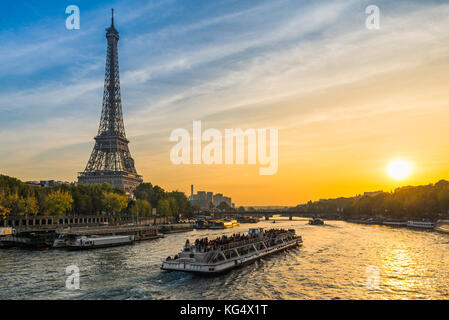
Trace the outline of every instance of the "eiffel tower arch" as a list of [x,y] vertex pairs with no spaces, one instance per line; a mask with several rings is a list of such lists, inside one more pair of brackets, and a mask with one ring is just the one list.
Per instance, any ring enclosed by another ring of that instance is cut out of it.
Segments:
[[95,145],[85,169],[83,172],[79,173],[78,182],[84,184],[102,183],[106,182],[114,186],[118,186],[124,188],[129,195],[143,181],[142,176],[138,175],[128,147],[129,140],[126,138],[122,113],[117,45],[119,38],[119,34],[114,25],[113,8],[112,13],[111,26],[106,30],[107,52],[104,89],[101,118],[98,133],[95,139]]

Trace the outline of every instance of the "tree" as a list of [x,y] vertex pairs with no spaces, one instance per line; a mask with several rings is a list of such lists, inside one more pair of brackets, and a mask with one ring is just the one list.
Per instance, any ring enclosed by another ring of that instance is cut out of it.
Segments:
[[170,205],[170,201],[167,199],[163,199],[158,202],[157,211],[159,215],[164,216],[171,216],[172,214],[171,208]]
[[165,196],[170,197],[174,199],[176,203],[176,205],[174,213],[185,213],[190,207],[190,203],[185,193],[178,191],[167,192]]
[[242,206],[241,205],[238,209],[239,212],[245,212],[245,208]]
[[10,214],[10,209],[6,207],[5,201],[6,203],[6,197],[4,192],[0,190],[0,216],[5,216],[9,214]]
[[158,203],[161,199],[165,198],[166,195],[164,189],[158,186],[157,185],[153,187],[151,183],[143,183],[138,186],[137,187],[134,192],[134,197],[135,195],[136,199],[146,200],[150,203],[152,207],[157,207]]
[[57,190],[50,193],[46,199],[46,210],[47,214],[55,216],[60,216],[66,213],[72,209],[73,199],[69,193],[64,191]]
[[169,204],[170,210],[170,215],[173,216],[179,214],[179,207],[177,202],[175,198],[174,197],[170,197],[168,198],[167,199]]
[[118,213],[122,211],[127,205],[128,204],[127,197],[123,195],[114,193],[112,192],[107,192],[109,193],[104,193],[103,204],[104,210],[108,213]]
[[136,203],[137,211],[137,215],[140,216],[150,216],[151,214],[152,209],[151,205],[147,200],[137,199]]
[[39,209],[38,203],[36,198],[32,196],[29,196],[25,198],[20,198],[19,203],[19,207],[20,213],[18,214],[29,215],[35,215],[38,213]]
[[230,207],[227,203],[223,201],[223,202],[220,203],[217,208],[223,211],[226,210],[228,210]]
[[438,198],[440,210],[444,212],[448,212],[449,208],[449,186],[441,189],[438,194]]

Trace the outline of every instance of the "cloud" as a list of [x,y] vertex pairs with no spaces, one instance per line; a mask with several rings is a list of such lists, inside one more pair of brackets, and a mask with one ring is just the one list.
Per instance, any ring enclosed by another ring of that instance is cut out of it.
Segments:
[[[357,85],[366,81],[372,85],[382,87],[376,80],[390,81],[390,76],[447,57],[449,50],[448,5],[435,3],[410,5],[400,2],[381,6],[382,18],[380,31],[371,31],[364,28],[365,12],[359,1],[306,2],[285,0],[280,2],[267,1],[228,10],[219,14],[206,9],[192,18],[170,19],[170,14],[184,14],[175,1],[153,1],[138,9],[118,8],[117,26],[121,34],[119,49],[125,126],[128,135],[139,148],[139,155],[159,154],[166,149],[169,132],[178,127],[189,127],[192,120],[205,120],[207,126],[226,127],[247,127],[275,125],[286,130],[310,123],[369,116],[376,105],[376,113],[389,112],[395,108],[413,108],[417,105],[377,104],[360,100],[330,102],[326,96],[339,97],[335,93],[340,87],[355,95]],[[0,74],[10,81],[0,92],[0,148],[9,154],[0,164],[13,168],[15,158],[25,165],[36,159],[43,163],[58,154],[63,155],[70,146],[81,146],[88,153],[93,144],[92,137],[96,132],[100,115],[105,53],[104,25],[109,19],[103,16],[108,8],[102,7],[88,11],[80,33],[67,35],[60,30],[44,36],[39,31],[21,30],[6,39],[2,48],[7,54],[0,59]],[[24,46],[17,39],[36,34],[35,40]],[[85,164],[88,154],[78,154],[76,161]],[[156,21],[145,22],[150,14]],[[52,30],[55,25],[50,23],[45,30]],[[157,12],[166,12],[164,16],[155,17]]]

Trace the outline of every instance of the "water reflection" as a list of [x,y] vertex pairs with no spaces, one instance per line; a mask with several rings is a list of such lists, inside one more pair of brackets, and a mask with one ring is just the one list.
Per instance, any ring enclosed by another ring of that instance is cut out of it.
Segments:
[[[303,236],[304,244],[302,248],[271,256],[245,267],[214,278],[207,278],[179,272],[161,272],[160,267],[162,259],[179,251],[187,238],[207,237],[212,238],[222,234],[221,230],[195,230],[188,233],[175,234],[154,241],[138,243],[132,246],[80,252],[56,251],[39,252],[13,249],[0,251],[0,298],[17,299],[239,299],[447,299],[449,295],[448,247],[449,236],[440,234],[382,227],[357,225],[338,221],[330,221],[324,226],[309,226],[306,220],[287,221],[277,219],[277,224],[262,221],[259,226],[267,228],[293,228]],[[73,264],[79,266],[81,273],[81,288],[78,292],[65,289],[65,267]],[[374,290],[367,287],[367,276],[366,271],[368,266],[376,266],[379,270],[379,289]],[[244,232],[255,225],[243,225],[238,228],[223,231],[225,233]]]

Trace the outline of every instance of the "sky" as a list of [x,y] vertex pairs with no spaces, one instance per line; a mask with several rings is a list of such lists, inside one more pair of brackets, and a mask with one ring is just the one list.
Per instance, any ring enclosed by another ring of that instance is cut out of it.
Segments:
[[[84,1],[70,2],[41,0],[0,4],[0,172],[24,180],[57,180],[76,181],[78,172],[83,171],[92,150],[100,119],[104,79],[106,48],[105,30],[110,24],[110,8],[115,9],[115,26],[120,33],[119,58],[122,104],[126,132],[138,173],[147,181],[167,189],[189,192],[191,183],[198,189],[231,196],[235,205],[295,205],[311,200],[357,195],[366,191],[390,191],[399,186],[425,184],[449,178],[449,3],[444,1],[386,1],[216,0]],[[224,133],[225,129],[278,128],[278,169],[276,175],[259,175],[260,164],[228,165],[175,165],[170,160],[170,150],[176,144],[168,139],[172,131],[180,127],[192,132],[192,122],[200,120],[204,129],[214,128]],[[403,159],[412,165],[412,173],[402,181],[395,180],[387,174],[387,166],[395,159]],[[65,25],[67,5],[77,5],[80,10],[80,30],[68,30]],[[367,5],[380,7],[380,28],[373,30],[365,27]]]

